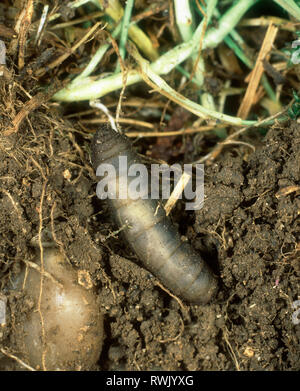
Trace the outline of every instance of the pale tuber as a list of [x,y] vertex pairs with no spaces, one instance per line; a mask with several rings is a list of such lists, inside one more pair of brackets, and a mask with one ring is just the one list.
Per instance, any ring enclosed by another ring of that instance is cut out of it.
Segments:
[[23,355],[24,361],[36,369],[47,370],[86,370],[94,368],[100,356],[103,339],[103,319],[97,303],[97,296],[91,284],[85,284],[82,271],[78,273],[64,258],[58,250],[48,248],[44,249],[43,268],[40,261],[40,254],[37,254],[36,264],[28,263],[26,268],[18,278],[17,288],[25,293],[28,298],[27,302],[32,303],[32,310],[15,325],[15,339],[18,349]]

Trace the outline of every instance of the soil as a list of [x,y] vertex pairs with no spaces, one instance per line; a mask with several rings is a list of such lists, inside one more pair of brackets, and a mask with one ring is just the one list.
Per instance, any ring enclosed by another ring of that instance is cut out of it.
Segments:
[[77,128],[76,124],[61,120],[57,112],[41,108],[33,113],[22,123],[18,132],[0,139],[0,203],[0,289],[7,299],[7,325],[0,328],[0,370],[23,370],[23,366],[2,352],[9,352],[20,359],[24,359],[14,334],[14,327],[32,308],[32,301],[21,292],[10,289],[11,283],[26,261],[33,260],[39,229],[43,232],[44,244],[51,237],[74,267],[87,271],[99,293],[99,310],[104,314],[106,336],[97,367],[92,369],[111,370],[300,370],[300,326],[292,323],[293,302],[299,299],[300,203],[299,191],[300,175],[300,125],[293,121],[285,127],[277,125],[270,129],[262,143],[251,154],[247,147],[231,147],[224,151],[215,162],[205,168],[205,206],[193,215],[185,216],[178,208],[174,216],[180,230],[213,268],[219,279],[219,291],[212,303],[202,306],[183,305],[160,286],[154,276],[141,267],[111,221],[105,203],[98,200],[95,193],[96,181],[89,160],[90,136]]
[[[0,371],[27,370],[27,359],[16,329],[37,306],[31,296],[13,288],[21,270],[35,260],[38,245],[55,244],[75,270],[82,270],[82,284],[92,284],[97,292],[98,309],[104,316],[105,339],[96,366],[80,369],[93,370],[185,370],[190,371],[261,370],[300,371],[300,320],[296,318],[300,305],[300,125],[296,120],[275,125],[267,129],[250,129],[233,143],[227,145],[213,162],[205,164],[205,201],[202,210],[186,213],[183,202],[178,202],[171,215],[182,236],[186,237],[212,268],[218,279],[219,289],[215,298],[207,305],[191,306],[170,294],[155,277],[141,266],[110,217],[106,204],[96,197],[96,178],[90,162],[91,127],[77,114],[91,109],[87,103],[60,104],[49,100],[68,78],[80,74],[97,48],[108,36],[100,25],[99,33],[72,52],[71,47],[88,32],[83,23],[69,30],[45,28],[39,43],[35,41],[43,6],[42,2],[34,5],[36,14],[31,21],[21,11],[27,2],[16,1],[0,3],[0,36],[7,50],[1,44],[0,57]],[[146,83],[126,88],[122,115],[155,124],[155,130],[178,130],[196,123],[197,117],[170,102],[157,92],[150,95]],[[212,129],[208,132],[172,137],[146,138],[134,141],[134,145],[148,159],[163,159],[169,163],[189,163],[191,156],[194,161],[210,153],[223,136]],[[207,68],[204,89],[219,97],[223,86],[232,80],[231,87],[247,91],[249,70],[236,60],[225,62],[218,47],[203,52]],[[160,13],[143,22],[145,28],[158,43],[161,54],[180,41],[168,10],[172,2],[158,1],[168,5]],[[280,98],[280,111],[291,102],[293,89],[299,91],[299,68],[290,65],[280,73],[271,67],[271,85],[285,83],[276,92]],[[246,27],[239,30],[253,53],[253,63],[264,41],[267,26]],[[280,29],[269,64],[279,64],[286,58],[276,55],[297,38],[291,30]],[[95,71],[98,78],[115,71],[117,56],[111,48]],[[262,118],[279,111],[274,102],[266,110],[256,99],[248,118]],[[237,115],[243,96],[228,96],[223,113]],[[63,17],[54,23],[73,20],[64,1],[58,0],[51,12],[60,12]],[[120,90],[103,97],[103,102],[113,113],[119,101]],[[199,87],[190,83],[180,92],[196,102],[199,97]],[[165,77],[173,88],[182,88],[181,76],[173,71]],[[264,10],[253,10],[254,17],[274,15],[271,6]],[[293,118],[299,116],[299,103],[297,99],[290,111]],[[139,0],[140,10],[146,9],[151,2]],[[147,107],[138,102],[154,100],[154,105]],[[137,105],[126,106],[132,96]],[[225,129],[229,135],[236,130],[229,126]],[[126,64],[130,68],[134,63],[130,56]],[[287,18],[288,14],[278,12],[278,16]],[[7,312],[5,321],[2,314],[5,307]],[[285,79],[278,80],[278,75],[284,75]],[[165,129],[159,123],[167,122]],[[255,96],[262,97],[259,90]],[[261,133],[268,130],[264,138]]]

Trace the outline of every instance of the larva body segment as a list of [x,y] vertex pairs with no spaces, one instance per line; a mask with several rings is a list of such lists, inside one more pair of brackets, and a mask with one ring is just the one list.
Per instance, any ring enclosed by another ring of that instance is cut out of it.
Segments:
[[[200,256],[188,242],[182,242],[177,230],[165,213],[163,206],[159,200],[144,199],[140,198],[136,200],[130,199],[107,199],[112,215],[119,227],[125,227],[122,231],[126,239],[144,266],[160,280],[164,286],[177,295],[190,303],[199,304],[207,303],[212,297],[216,291],[217,285],[216,280],[209,268]],[[117,173],[117,182],[119,169],[119,156],[127,156],[128,167],[132,164],[141,162],[141,160],[133,150],[128,138],[116,132],[109,126],[105,125],[96,132],[92,144],[92,161],[95,171],[101,163],[108,163],[114,166]],[[127,176],[127,186],[134,178]]]

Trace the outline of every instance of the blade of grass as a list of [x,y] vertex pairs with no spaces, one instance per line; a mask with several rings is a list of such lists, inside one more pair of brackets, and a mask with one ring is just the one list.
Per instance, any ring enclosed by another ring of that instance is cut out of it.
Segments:
[[224,41],[229,48],[233,50],[237,57],[249,68],[253,68],[253,61],[252,61],[245,55],[243,51],[235,42],[230,36],[228,36],[224,38]]
[[[205,92],[201,94],[201,104],[203,107],[211,110],[216,111],[216,107],[215,102],[213,97],[210,93],[206,92]],[[212,130],[219,138],[226,138],[227,134],[227,131],[225,127],[223,128],[217,128],[217,127]],[[223,112],[223,110],[221,111],[218,112]]]
[[200,15],[204,18],[196,30],[201,31],[201,35],[197,33],[192,36],[191,34],[195,29],[193,25],[193,13],[190,7],[190,1],[186,0],[174,0],[175,13],[176,19],[176,23],[181,35],[184,42],[188,42],[189,40],[194,39],[197,35],[197,40],[201,43],[198,45],[197,52],[192,54],[193,69],[191,75],[191,79],[197,80],[197,85],[202,86],[204,81],[205,67],[204,60],[201,54],[202,50],[203,38],[216,6],[218,0],[207,0],[206,14],[202,9],[203,14]]
[[148,62],[139,54],[135,46],[131,45],[129,47],[130,53],[135,59],[139,64],[141,68],[141,74],[145,82],[160,93],[176,103],[180,105],[189,111],[200,117],[205,118],[213,118],[220,121],[229,123],[237,126],[252,125],[257,121],[245,121],[240,118],[234,117],[208,109],[188,99],[176,91],[167,84],[160,76],[156,74],[150,66]]
[[280,27],[281,30],[285,30],[293,32],[297,31],[296,30],[296,25],[292,20],[288,20],[283,18],[272,16],[259,16],[261,17],[254,18],[244,19],[239,23],[239,27],[245,26],[247,27],[252,26],[258,26],[260,27],[269,25],[271,21],[275,24]]
[[[94,71],[106,52],[110,46],[110,44],[105,44],[101,45],[93,56],[89,63],[81,74],[72,81],[72,85],[73,84],[84,78],[89,76]],[[119,24],[115,29],[112,34],[112,38],[117,38],[117,37],[120,33],[121,29],[121,25]]]
[[193,14],[190,5],[190,1],[188,0],[174,0],[174,7],[175,11],[176,23],[183,41],[186,42],[192,39],[193,34],[195,30],[195,26]]
[[229,34],[236,25],[246,11],[256,3],[260,0],[239,0],[233,4],[231,8],[225,13],[219,21],[217,28],[210,28],[209,33],[205,38],[205,47],[209,47],[212,48],[216,47],[219,43],[223,41],[224,37]]
[[[73,88],[70,85],[54,95],[53,99],[61,101],[69,101],[67,102],[95,99],[99,98],[111,92],[122,88],[123,84],[122,72],[96,81],[90,78],[83,78],[81,84]],[[195,31],[193,38],[189,42],[178,45],[160,57],[151,64],[151,68],[155,73],[164,75],[169,73],[175,67],[195,53],[199,50],[200,40],[204,26],[203,20]],[[241,0],[234,4],[219,21],[218,28],[212,28],[206,34],[202,43],[202,50],[212,47],[216,47],[224,38],[237,24],[240,20],[243,14],[258,1],[256,0]],[[127,76],[127,85],[131,85],[142,80],[140,74],[134,70],[129,70]]]
[[[202,84],[204,83],[205,67],[205,63],[202,54],[202,50],[203,34],[202,34],[199,48],[196,54],[195,52],[192,56],[192,60],[194,64],[193,66],[192,75],[194,77],[198,80],[198,82]],[[203,25],[203,33],[205,33],[213,15],[213,12],[217,5],[217,0],[207,0],[207,3],[206,12],[202,21]]]
[[[121,35],[120,37],[119,48],[119,52],[122,59],[126,58],[125,57],[126,51],[126,45],[128,34],[129,25],[133,8],[134,4],[134,0],[127,0],[122,21]],[[117,66],[115,71],[116,73],[120,71],[120,63],[118,62]]]
[[298,5],[292,0],[274,0],[274,2],[281,6],[281,7],[291,15],[299,20],[300,20],[300,9]]
[[[143,53],[152,61],[158,58],[159,55],[157,51],[153,46],[152,42],[149,38],[138,25],[134,24],[129,27],[128,32],[129,36],[136,44]],[[124,14],[124,11],[119,1],[120,0],[111,0],[108,2],[108,6],[105,6],[106,0],[91,0],[98,8],[103,9],[106,14],[108,15],[117,23],[119,22]]]

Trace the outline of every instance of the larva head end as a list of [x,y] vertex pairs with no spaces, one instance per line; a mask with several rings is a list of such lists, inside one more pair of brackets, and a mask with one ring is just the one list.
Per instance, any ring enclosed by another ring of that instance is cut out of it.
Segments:
[[111,124],[104,124],[97,130],[93,138],[91,146],[91,161],[95,170],[96,170],[99,165],[104,162],[119,155],[122,151],[132,148],[128,138],[112,129]]

